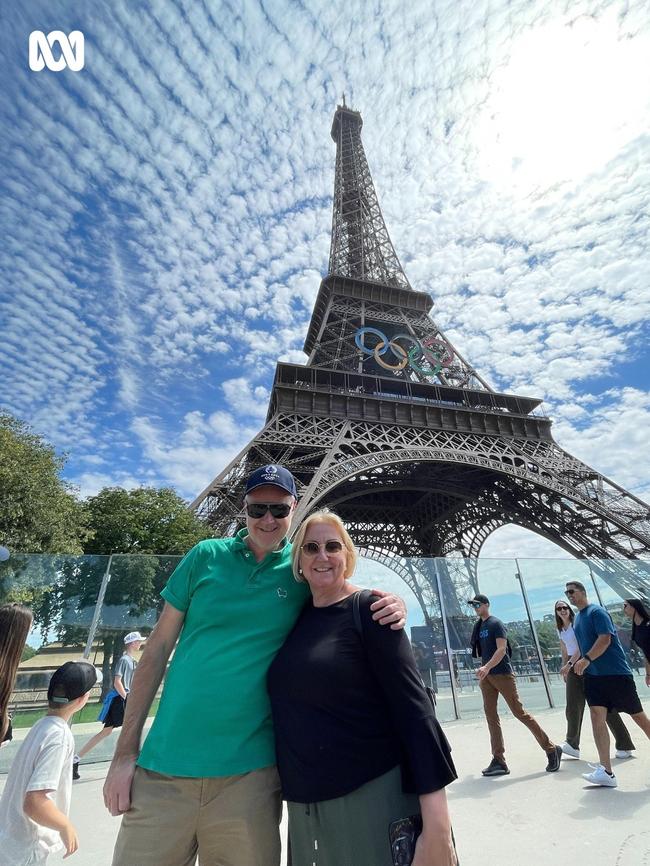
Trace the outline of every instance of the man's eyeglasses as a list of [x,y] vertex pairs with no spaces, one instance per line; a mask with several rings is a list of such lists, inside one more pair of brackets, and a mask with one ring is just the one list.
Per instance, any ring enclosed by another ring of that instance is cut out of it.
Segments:
[[575,589],[567,589],[564,593],[568,596],[573,596],[577,590]]
[[291,505],[286,503],[246,503],[246,512],[248,516],[255,519],[259,519],[265,516],[268,510],[274,518],[278,519],[287,517],[291,510]]
[[571,609],[567,606],[559,606],[554,609],[558,612],[568,611]]
[[312,541],[304,543],[301,547],[302,552],[307,556],[310,557],[316,556],[323,547],[327,555],[341,552],[343,549],[343,543],[337,540],[329,540],[322,544]]
[[469,606],[473,607],[474,609],[478,609],[482,604],[481,602],[469,602]]

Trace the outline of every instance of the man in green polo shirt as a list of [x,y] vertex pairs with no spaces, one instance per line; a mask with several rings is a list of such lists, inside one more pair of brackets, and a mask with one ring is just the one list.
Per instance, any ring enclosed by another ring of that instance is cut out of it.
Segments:
[[[170,578],[162,593],[165,605],[134,676],[122,731],[104,787],[104,803],[113,815],[124,814],[112,866],[193,866],[198,853],[201,866],[278,866],[280,859],[279,825],[281,802],[266,681],[268,667],[296,620],[308,596],[308,587],[294,580],[291,569],[291,546],[287,539],[296,502],[294,476],[281,466],[265,466],[252,473],[245,489],[246,527],[233,538],[204,540],[189,551]],[[376,604],[375,619],[403,628],[405,613],[403,601],[386,594]],[[177,639],[178,643],[167,675],[158,713],[140,752],[142,728]]]

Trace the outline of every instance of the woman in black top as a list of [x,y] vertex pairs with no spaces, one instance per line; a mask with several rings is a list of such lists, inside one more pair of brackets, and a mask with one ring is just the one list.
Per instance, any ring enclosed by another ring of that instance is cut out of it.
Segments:
[[374,599],[358,596],[360,623],[355,624],[354,607],[358,588],[348,583],[356,562],[356,550],[339,517],[326,510],[310,515],[297,532],[293,549],[294,576],[309,583],[313,596],[269,669],[268,682],[275,731],[278,768],[289,811],[289,830],[293,866],[393,866],[389,824],[421,811],[423,828],[415,848],[414,866],[456,866],[445,788],[456,776],[449,749],[421,680],[405,632],[383,628],[373,620],[369,607]]
[[646,685],[650,687],[650,614],[641,601],[637,599],[625,599],[623,607],[623,611],[632,621],[632,640],[642,651],[645,657]]

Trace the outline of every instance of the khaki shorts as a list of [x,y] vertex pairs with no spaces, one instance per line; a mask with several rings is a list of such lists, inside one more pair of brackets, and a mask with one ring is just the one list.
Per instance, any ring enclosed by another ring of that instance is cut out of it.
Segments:
[[162,775],[137,767],[132,787],[132,807],[123,817],[114,852],[113,866],[194,866],[198,854],[199,866],[280,866],[280,837],[281,799],[279,778],[275,766],[239,775],[213,778],[191,778]]

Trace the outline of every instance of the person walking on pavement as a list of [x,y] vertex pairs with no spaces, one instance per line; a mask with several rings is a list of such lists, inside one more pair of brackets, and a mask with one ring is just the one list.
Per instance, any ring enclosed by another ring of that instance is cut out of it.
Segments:
[[593,784],[608,787],[616,787],[618,783],[612,769],[610,755],[610,740],[606,722],[608,711],[615,710],[628,713],[650,739],[650,720],[643,710],[635,685],[633,675],[611,617],[606,609],[599,605],[590,603],[584,585],[578,581],[571,581],[566,584],[566,595],[579,612],[573,625],[579,648],[568,661],[578,676],[584,676],[585,696],[590,709],[594,739],[598,750],[600,763],[589,773],[582,774],[584,779]]
[[90,739],[74,758],[73,763],[73,780],[80,779],[79,764],[81,759],[112,733],[114,729],[122,727],[127,697],[137,664],[136,656],[145,640],[139,631],[127,633],[124,639],[125,651],[118,661],[114,671],[113,688],[106,696],[98,720],[104,723],[104,728]]
[[490,614],[490,602],[488,596],[478,594],[467,602],[475,610],[479,617],[473,631],[471,641],[473,658],[481,658],[482,663],[476,672],[483,698],[483,705],[491,740],[492,762],[481,772],[485,776],[507,775],[510,771],[505,760],[505,747],[497,708],[498,696],[502,695],[513,715],[529,729],[547,756],[546,772],[554,772],[559,769],[562,755],[561,747],[553,743],[531,714],[524,709],[517,691],[516,681],[508,652],[507,631],[503,622]]
[[[558,632],[563,663],[560,672],[566,684],[566,713],[567,727],[566,740],[561,747],[564,754],[577,759],[580,757],[580,737],[585,705],[584,678],[576,675],[568,661],[579,651],[573,625],[576,616],[565,600],[558,600],[555,605],[555,620]],[[607,712],[606,722],[615,739],[616,757],[620,759],[630,757],[635,748],[628,730],[617,711]]]
[[631,639],[642,652],[644,656],[645,670],[645,682],[646,686],[650,687],[650,614],[641,600],[632,598],[624,600],[623,610],[624,614],[632,621],[632,632]]

